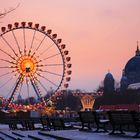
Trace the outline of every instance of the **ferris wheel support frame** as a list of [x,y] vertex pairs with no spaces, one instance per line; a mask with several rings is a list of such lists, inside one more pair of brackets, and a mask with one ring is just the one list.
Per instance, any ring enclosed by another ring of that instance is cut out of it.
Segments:
[[11,104],[12,98],[13,100],[14,94],[15,94],[17,89],[18,89],[19,86],[23,77],[22,73],[21,75],[20,73],[19,78],[13,90],[11,95],[5,108],[5,110],[8,110],[9,104]]

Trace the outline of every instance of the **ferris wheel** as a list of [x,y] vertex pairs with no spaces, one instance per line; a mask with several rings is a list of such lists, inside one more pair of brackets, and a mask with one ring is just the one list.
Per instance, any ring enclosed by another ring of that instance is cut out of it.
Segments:
[[45,26],[41,26],[41,28],[39,24],[34,24],[31,22],[26,23],[25,21],[20,23],[16,22],[13,25],[8,23],[7,27],[2,27],[0,35],[0,96],[1,96],[7,99],[7,103],[6,107],[8,107],[12,102],[16,101],[19,95],[26,99],[30,97],[34,97],[45,103],[44,97],[49,93],[50,87],[53,91],[53,95],[64,89],[68,87],[68,83],[71,78],[70,76],[72,72],[71,69],[72,64],[70,62],[71,58],[68,56],[69,52],[66,48],[66,44],[62,44],[62,39],[57,38],[57,34],[53,34],[51,29],[47,30]]

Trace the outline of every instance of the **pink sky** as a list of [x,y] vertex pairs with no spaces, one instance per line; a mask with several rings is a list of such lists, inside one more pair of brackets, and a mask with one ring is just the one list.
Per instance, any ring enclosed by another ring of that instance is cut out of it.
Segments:
[[139,30],[140,22],[140,0],[13,0],[0,0],[0,10],[2,11],[11,7],[13,7],[20,3],[20,5],[17,10],[7,15],[5,18],[1,19],[1,26],[5,26],[9,23],[13,23],[16,21],[31,21],[35,23],[40,23],[40,25],[46,25],[47,28],[51,28],[53,32],[63,39],[63,43],[66,43],[67,48],[70,52],[70,55],[72,59],[73,68],[72,69],[73,73],[69,88],[74,89],[78,88],[89,91],[96,90],[101,81],[103,80],[106,73],[110,70],[117,82],[121,80],[122,70],[129,59],[135,55],[136,45],[136,41],[140,41],[140,28]]

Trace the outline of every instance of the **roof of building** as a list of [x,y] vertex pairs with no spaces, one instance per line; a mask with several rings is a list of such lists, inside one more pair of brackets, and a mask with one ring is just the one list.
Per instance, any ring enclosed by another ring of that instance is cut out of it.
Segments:
[[132,73],[140,73],[140,51],[138,45],[137,48],[135,56],[130,59],[127,63],[125,67],[125,74]]
[[105,79],[114,79],[112,74],[109,72],[105,75]]

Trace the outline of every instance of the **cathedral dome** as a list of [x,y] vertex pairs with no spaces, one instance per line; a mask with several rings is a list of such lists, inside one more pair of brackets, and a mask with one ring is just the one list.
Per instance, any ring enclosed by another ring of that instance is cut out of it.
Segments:
[[140,51],[138,45],[137,48],[135,56],[130,59],[127,63],[124,70],[124,76],[126,76],[128,80],[127,79],[128,85],[131,84],[136,83],[140,83]]
[[132,58],[131,58],[127,63],[125,67],[125,73],[133,72],[140,73],[140,56],[136,56]]
[[130,59],[127,63],[125,67],[125,74],[134,73],[140,74],[140,52],[138,47],[137,46],[136,55]]
[[133,57],[127,62],[123,71],[122,77],[120,83],[120,90],[122,93],[126,92],[127,89],[130,88],[128,89],[132,88],[136,88],[137,87],[138,89],[137,83],[139,86],[140,82],[140,52],[138,44],[138,41],[137,44],[137,48],[135,54],[135,56]]
[[108,72],[105,77],[105,79],[111,80],[114,79],[112,74],[109,72]]

